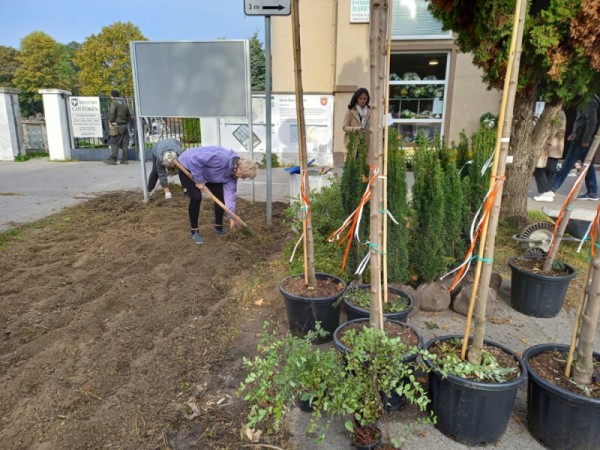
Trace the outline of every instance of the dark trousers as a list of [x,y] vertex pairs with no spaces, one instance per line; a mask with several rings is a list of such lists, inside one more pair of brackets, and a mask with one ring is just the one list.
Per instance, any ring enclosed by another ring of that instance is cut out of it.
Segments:
[[156,184],[158,180],[157,163],[157,159],[155,155],[153,153],[152,158],[152,169],[149,175],[147,189],[150,193],[156,186]]
[[[555,174],[552,184],[552,189],[555,193],[560,187],[577,161],[581,161],[583,162],[589,150],[589,147],[581,147],[581,139],[577,139],[572,141],[565,159],[560,170]],[[588,193],[595,195],[598,193],[596,175],[594,166],[592,161],[591,166],[587,172],[585,179],[586,188]]]
[[122,149],[122,161],[128,161],[129,151],[129,135],[128,124],[118,125],[118,135],[109,137],[108,143],[111,150],[111,154],[110,159],[116,161],[118,158],[119,149]]
[[552,182],[553,178],[556,173],[556,169],[558,161],[558,158],[548,158],[547,161],[546,167],[540,168],[536,168],[534,171],[534,176],[537,187],[538,193],[541,194],[552,190]]
[[[198,227],[200,210],[202,198],[202,193],[196,186],[193,180],[180,171],[179,176],[183,188],[187,190],[186,194],[187,194],[189,198],[188,211],[191,229],[197,229]],[[222,202],[224,203],[223,184],[219,183],[206,183],[206,187]],[[224,209],[215,202],[214,207],[215,221],[215,225],[219,226],[223,226]]]

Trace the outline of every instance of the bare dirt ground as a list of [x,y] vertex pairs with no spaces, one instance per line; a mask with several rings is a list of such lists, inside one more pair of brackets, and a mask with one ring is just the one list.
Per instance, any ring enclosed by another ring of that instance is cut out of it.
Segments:
[[[276,286],[286,273],[281,254],[286,231],[281,222],[285,204],[273,204],[273,227],[265,228],[265,205],[239,201],[238,214],[257,234],[216,237],[212,230],[212,202],[204,201],[200,228],[206,242],[199,246],[193,243],[188,232],[187,201],[179,192],[170,203],[158,198],[144,205],[140,192],[110,193],[24,228],[0,253],[0,437],[2,449],[240,449],[246,444],[239,436],[246,410],[243,402],[234,394],[243,376],[242,356],[254,354],[257,336],[264,320],[285,318],[284,306]],[[270,443],[288,449],[284,440]]]

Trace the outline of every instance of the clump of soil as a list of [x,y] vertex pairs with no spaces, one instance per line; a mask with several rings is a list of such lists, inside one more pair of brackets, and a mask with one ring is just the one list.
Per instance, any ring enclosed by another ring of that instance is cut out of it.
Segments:
[[[214,235],[212,201],[204,201],[199,224],[206,243],[197,246],[190,238],[186,199],[180,193],[171,200],[155,199],[145,205],[140,191],[107,194],[20,229],[0,252],[0,326],[3,334],[0,343],[0,441],[6,449],[235,449],[243,447],[240,432],[247,410],[235,393],[243,376],[242,357],[254,354],[258,335],[264,320],[285,316],[277,284],[287,273],[280,256],[287,232],[282,224],[284,204],[273,204],[273,227],[265,226],[265,205],[238,201],[238,215],[253,229],[255,236],[237,235],[222,237]],[[284,435],[270,444],[285,446]]]

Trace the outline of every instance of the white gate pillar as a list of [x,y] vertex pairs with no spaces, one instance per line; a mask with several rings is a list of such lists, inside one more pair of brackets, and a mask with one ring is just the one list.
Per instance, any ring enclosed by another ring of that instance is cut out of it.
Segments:
[[49,154],[50,160],[69,160],[71,157],[71,144],[67,103],[67,98],[72,92],[58,89],[42,89],[38,92],[43,95],[43,99],[44,113],[48,138]]
[[19,90],[12,88],[0,87],[0,161],[14,161],[15,157],[21,155],[25,154],[23,135],[21,121],[20,106],[18,96]]

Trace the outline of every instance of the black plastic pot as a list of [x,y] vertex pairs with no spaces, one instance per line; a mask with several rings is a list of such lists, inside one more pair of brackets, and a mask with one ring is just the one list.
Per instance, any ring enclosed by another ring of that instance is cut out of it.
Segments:
[[[279,289],[285,300],[286,309],[290,331],[293,335],[300,336],[305,335],[309,332],[315,330],[316,322],[320,322],[321,328],[329,333],[329,337],[322,339],[318,339],[317,342],[323,342],[331,340],[331,336],[338,326],[341,308],[341,304],[333,306],[344,292],[346,288],[346,283],[341,279],[331,275],[322,273],[316,273],[317,280],[330,279],[335,282],[343,285],[343,289],[334,295],[327,297],[316,298],[302,297],[284,290],[281,283]],[[303,275],[293,275],[287,278],[295,277],[303,277]]]
[[[600,399],[590,398],[562,389],[543,379],[528,366],[530,359],[544,352],[557,350],[565,353],[565,359],[570,346],[559,344],[541,344],[528,348],[523,354],[523,361],[528,371],[527,424],[531,435],[549,449],[600,449]],[[600,361],[600,353],[594,352],[594,358]]]
[[[496,443],[505,431],[512,412],[517,390],[526,381],[526,370],[521,360],[514,352],[499,344],[485,340],[486,345],[498,347],[508,354],[512,356],[519,365],[521,372],[516,379],[503,383],[473,381],[450,374],[444,379],[440,373],[437,367],[432,361],[425,359],[426,363],[431,367],[428,390],[431,401],[430,407],[437,416],[436,428],[445,435],[459,442],[469,445],[483,445]],[[424,345],[427,350],[437,341],[446,341],[455,338],[461,339],[463,336],[445,336],[432,339]]]
[[508,262],[512,272],[511,281],[511,303],[514,309],[524,314],[535,317],[548,318],[556,316],[561,310],[569,283],[575,277],[576,273],[575,269],[569,265],[565,264],[568,274],[561,276],[551,276],[539,274],[524,270],[516,266],[513,262],[515,257]]
[[374,450],[378,448],[382,441],[382,434],[380,428],[372,425],[367,426],[362,429],[371,429],[374,434],[378,434],[379,437],[373,442],[368,444],[358,444],[353,436],[353,445],[356,449],[363,450]]
[[[404,291],[399,289],[388,287],[388,292],[407,298],[409,301],[409,306],[403,311],[392,313],[384,313],[384,318],[392,320],[396,320],[405,323],[409,314],[414,310],[414,302],[412,297]],[[368,310],[353,304],[344,296],[343,301],[344,309],[346,313],[348,322],[359,318],[368,318],[370,315]],[[371,285],[362,285],[358,288],[365,290],[369,289]]]

